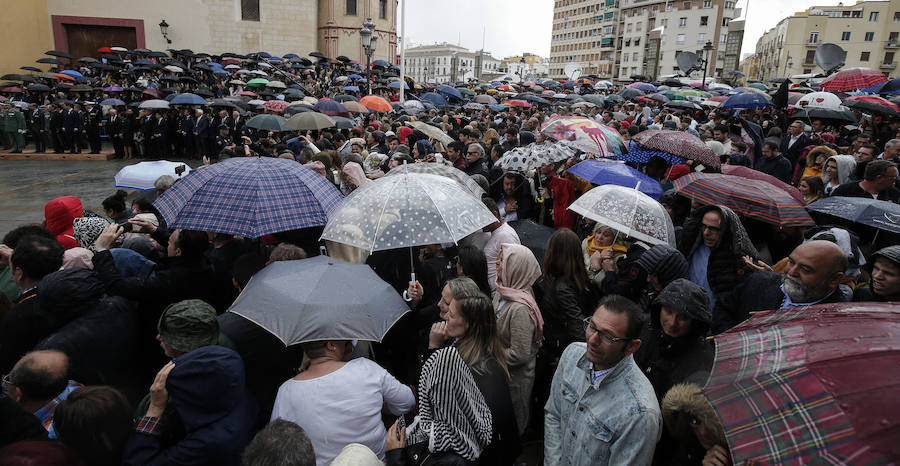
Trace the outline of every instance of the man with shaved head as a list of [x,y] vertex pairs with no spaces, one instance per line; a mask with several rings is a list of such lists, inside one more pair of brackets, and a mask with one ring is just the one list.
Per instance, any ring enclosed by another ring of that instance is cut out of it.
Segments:
[[55,408],[63,400],[67,398],[70,393],[83,385],[76,382],[68,380],[69,362],[68,358],[64,353],[53,350],[42,350],[28,353],[17,362],[9,374],[3,377],[3,385],[10,398],[26,410],[34,414],[46,429],[50,429]]
[[852,291],[845,285],[840,284],[848,264],[848,257],[837,244],[822,240],[812,240],[797,246],[788,257],[788,261],[784,275],[768,271],[758,271],[753,273],[730,293],[727,297],[716,304],[713,319],[713,333],[720,333],[743,321],[756,311],[784,309],[800,306],[838,302],[849,302],[852,298]]

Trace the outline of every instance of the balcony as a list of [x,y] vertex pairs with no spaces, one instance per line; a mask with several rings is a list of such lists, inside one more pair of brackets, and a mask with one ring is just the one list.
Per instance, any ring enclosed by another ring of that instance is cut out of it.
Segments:
[[892,62],[893,63],[881,63],[879,66],[880,69],[887,70],[894,69],[896,66],[896,64]]
[[897,42],[899,41],[894,40],[892,41],[890,40],[886,43],[885,48],[889,48],[891,49],[895,48],[900,47],[900,43]]

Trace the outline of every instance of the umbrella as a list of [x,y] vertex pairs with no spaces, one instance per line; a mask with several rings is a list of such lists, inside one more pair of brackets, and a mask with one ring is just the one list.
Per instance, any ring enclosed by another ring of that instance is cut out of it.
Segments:
[[267,87],[275,89],[286,89],[287,87],[283,82],[279,81],[270,81],[266,84],[266,88]]
[[888,80],[881,71],[869,68],[855,67],[841,70],[822,81],[820,86],[823,90],[836,92],[847,91],[871,87],[884,82]]
[[801,96],[797,101],[797,106],[808,108],[823,108],[835,110],[841,110],[841,101],[839,97],[832,93],[828,92],[813,92]]
[[71,54],[64,52],[56,50],[51,50],[44,53],[47,55],[65,58],[71,59],[74,58]]
[[801,110],[791,115],[791,119],[802,119],[811,120],[818,119],[846,124],[858,124],[857,120],[854,114],[848,110],[838,110],[822,108],[810,108]]
[[668,153],[682,158],[694,160],[714,170],[718,170],[720,166],[720,159],[703,141],[687,132],[658,130],[644,130],[631,139],[643,147],[649,149]]
[[36,59],[36,63],[51,64],[61,65],[62,63],[61,61],[56,59],[50,58],[41,58],[37,60]]
[[721,110],[757,108],[773,105],[772,100],[767,96],[762,94],[749,92],[747,93],[743,93],[735,94],[729,97],[717,107]]
[[359,103],[368,108],[377,112],[388,112],[393,109],[390,103],[382,97],[369,95],[362,98]]
[[298,113],[288,119],[285,125],[286,128],[292,130],[318,130],[335,126],[336,124],[334,120],[330,117],[321,113],[309,111],[301,113]]
[[374,251],[443,243],[456,243],[464,237],[497,220],[478,198],[458,182],[443,176],[421,173],[401,173],[371,181],[353,191],[333,214],[329,220],[322,235],[323,239],[357,247],[370,252]]
[[409,87],[405,82],[397,81],[393,81],[395,82],[390,82],[387,87],[398,89],[402,87],[408,91]]
[[530,103],[524,100],[518,99],[509,99],[503,103],[504,106],[511,107],[516,107],[527,108],[532,107]]
[[764,222],[781,226],[812,226],[814,222],[804,208],[804,203],[796,200],[785,191],[763,181],[745,178],[738,176],[710,173],[700,173],[694,172],[674,180],[674,188],[682,195],[710,205],[723,205],[741,214]]
[[834,196],[819,200],[807,206],[809,211],[822,213],[879,229],[896,233],[900,233],[900,205],[890,202],[871,199]]
[[109,98],[102,101],[100,103],[101,106],[123,106],[127,104],[122,100],[113,98]]
[[631,87],[627,87],[617,92],[617,96],[618,95],[625,99],[629,99],[634,98],[645,95],[645,93],[640,89],[635,88]]
[[645,164],[653,157],[656,156],[663,158],[669,165],[685,163],[685,159],[681,157],[668,153],[645,148],[641,146],[633,141],[629,141],[628,149],[627,153],[617,157],[618,160]]
[[650,95],[646,98],[665,104],[667,104],[671,102],[671,101],[668,97],[663,94],[659,93],[655,93]]
[[839,303],[761,312],[715,338],[715,363],[703,391],[721,422],[734,464],[890,464],[900,457],[897,435],[900,404],[896,395],[900,387],[896,374],[900,329],[900,306],[896,303]]
[[286,127],[286,119],[280,116],[269,114],[259,114],[247,121],[246,126],[256,129],[274,131],[286,131],[290,129]]
[[349,118],[338,116],[332,116],[332,118],[335,122],[335,126],[340,129],[349,129],[358,127],[357,123],[353,120]]
[[44,84],[39,83],[35,83],[27,86],[26,87],[27,90],[32,91],[47,92],[51,90],[49,87]]
[[464,105],[463,108],[469,110],[484,110],[486,107],[482,104],[474,102],[471,102]]
[[508,151],[498,160],[495,164],[507,171],[512,171],[526,173],[551,163],[549,159],[541,154],[525,147],[517,147]]
[[569,206],[569,209],[583,216],[608,226],[630,237],[654,244],[666,244],[675,247],[675,231],[669,214],[661,204],[636,189],[614,185],[602,185],[594,188],[585,193]]
[[415,100],[407,100],[403,102],[402,107],[408,112],[412,113],[416,113],[421,112],[426,110],[424,105],[421,101]]
[[493,97],[489,95],[484,94],[480,94],[480,95],[475,96],[474,101],[478,103],[489,105],[496,105],[497,103],[496,99]]
[[[876,103],[868,100],[856,100],[846,99],[843,104],[847,107],[858,110],[864,113],[876,115],[892,116],[896,116],[900,114],[896,109],[880,103]],[[885,101],[895,108],[897,105],[889,101]],[[874,96],[856,96],[859,97],[876,97]]]
[[448,101],[440,94],[432,92],[421,94],[418,99],[430,102],[437,107],[444,107],[449,105]]
[[19,69],[27,71],[31,71],[40,73],[42,70],[36,67],[30,66],[21,66]]
[[567,172],[583,179],[595,185],[615,185],[635,188],[654,199],[658,200],[663,193],[663,189],[659,182],[643,173],[621,162],[604,159],[587,159],[569,168]]
[[323,177],[291,160],[263,157],[241,157],[226,160],[197,171],[185,177],[164,193],[154,203],[170,227],[176,228],[223,233],[255,238],[268,234],[324,225],[328,217],[342,199],[338,190]]
[[458,182],[479,199],[486,193],[477,182],[464,172],[452,166],[437,163],[426,162],[420,163],[408,164],[396,167],[388,172],[385,176],[395,175],[407,173],[423,173],[447,177]]
[[526,101],[532,103],[542,104],[549,105],[552,103],[551,102],[539,96],[532,94],[518,94],[515,99]]
[[264,78],[254,78],[247,82],[247,85],[253,87],[264,87],[268,84],[268,80]]
[[862,101],[871,103],[883,106],[895,111],[900,112],[900,108],[897,104],[879,96],[869,95],[856,95],[848,97],[844,100],[846,106],[847,102],[856,101]]
[[[333,97],[332,100],[343,103],[351,101],[355,102],[359,102],[358,98],[354,96],[345,94],[338,94]],[[347,86],[350,87],[355,87],[353,86]]]
[[204,105],[207,103],[205,99],[195,94],[189,93],[182,93],[180,94],[176,94],[169,102],[173,105]]
[[370,113],[370,109],[356,101],[349,101],[343,102],[344,107],[351,113],[356,113],[365,114]]
[[170,108],[170,104],[168,101],[159,99],[151,99],[142,102],[139,106],[139,108],[146,109],[166,109]]
[[461,100],[463,99],[462,95],[460,91],[450,86],[444,85],[440,85],[442,86],[437,86],[436,91],[441,94]]
[[287,107],[288,103],[282,100],[270,100],[272,101],[267,101],[262,105],[264,109],[278,113],[283,113]]
[[415,129],[420,131],[430,138],[438,141],[446,145],[451,143],[454,140],[443,131],[436,127],[420,121],[409,121],[407,124]]
[[120,92],[124,91],[124,88],[117,86],[111,86],[104,88],[103,91],[108,92]]
[[803,204],[806,202],[803,196],[796,187],[790,185],[768,174],[740,165],[723,165],[721,168],[723,174],[737,176],[766,182],[783,190],[794,199]]
[[639,89],[639,90],[649,92],[657,92],[657,87],[652,84],[644,82],[636,82],[629,85],[628,87]]
[[334,115],[345,114],[349,113],[345,107],[339,102],[332,100],[322,100],[315,104],[313,108],[318,111],[327,115],[334,116]]
[[157,161],[146,161],[124,167],[115,175],[114,179],[116,188],[128,188],[142,190],[150,190],[155,189],[155,181],[161,176],[167,175],[177,179],[187,175],[191,170],[187,164],[180,162],[172,162],[164,160]]
[[593,154],[606,157],[613,157],[621,155],[627,152],[627,148],[618,132],[614,129],[588,118],[580,117],[552,117],[541,128],[541,132],[567,144],[574,148]]
[[[325,340],[363,340],[380,342],[387,332],[409,309],[399,294],[367,265],[348,263],[325,256],[318,256],[309,259],[275,262],[255,274],[227,312],[240,315],[269,331],[286,345]],[[335,295],[336,288],[342,291]]]
[[543,268],[543,260],[546,253],[547,247],[550,237],[554,232],[554,228],[539,224],[529,219],[512,221],[507,223],[516,231],[520,241],[520,244],[530,249],[541,266]]

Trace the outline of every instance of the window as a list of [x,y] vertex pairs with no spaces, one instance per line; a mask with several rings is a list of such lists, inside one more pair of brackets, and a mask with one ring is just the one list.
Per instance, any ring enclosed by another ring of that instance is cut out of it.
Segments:
[[629,60],[629,55],[627,54],[623,54],[623,58],[622,61],[624,62],[628,62]]
[[382,19],[386,19],[387,17],[387,0],[379,0],[379,18]]
[[879,12],[875,11],[869,13],[869,21],[872,22],[877,22]]
[[712,1],[710,0],[704,0],[703,3],[703,8],[711,8],[712,4]]
[[640,44],[640,38],[636,38],[634,41],[634,45],[637,46],[641,45]]
[[890,32],[888,40],[889,44],[893,45],[898,43],[898,34],[900,34],[900,33],[896,32]]
[[814,63],[815,54],[815,50],[807,50],[804,62],[804,64],[810,64]]
[[734,9],[735,7],[735,1],[726,1],[725,4],[725,9]]
[[687,19],[686,17],[682,17],[680,18],[679,19],[679,27],[686,27],[687,25]]
[[241,0],[241,19],[245,21],[260,21],[259,6],[259,0]]
[[841,35],[841,40],[844,41],[849,41],[851,36],[851,32],[849,31],[843,31]]
[[640,22],[636,23],[635,28],[636,32],[641,32],[642,30],[642,24],[643,23]]
[[676,38],[676,43],[679,44],[683,44],[685,39],[685,35],[683,34],[678,34]]
[[810,31],[809,42],[810,44],[814,44],[818,42],[818,39],[819,35],[818,31],[812,31],[811,33]]
[[700,21],[700,26],[707,26],[709,17],[707,16],[701,16]]
[[632,23],[627,23],[626,26],[626,32],[632,32]]
[[705,43],[706,39],[706,34],[704,33],[698,33],[697,38],[697,42],[700,43]]
[[892,64],[894,60],[894,52],[885,52],[884,58],[882,63],[885,64]]
[[893,16],[893,21],[896,22],[900,21],[900,12],[895,12]]
[[868,62],[870,57],[870,52],[861,52],[860,61],[863,62]]
[[722,26],[725,27],[727,27],[731,19],[732,18],[723,18],[722,22]]
[[357,0],[346,0],[346,15],[357,15]]
[[866,42],[870,42],[874,40],[874,32],[866,32],[864,38],[864,39]]

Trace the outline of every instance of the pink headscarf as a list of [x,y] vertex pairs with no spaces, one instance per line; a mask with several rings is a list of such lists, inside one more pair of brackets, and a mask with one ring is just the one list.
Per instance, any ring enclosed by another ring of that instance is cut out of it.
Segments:
[[363,169],[358,163],[354,162],[349,162],[343,165],[342,171],[353,181],[357,188],[362,186],[370,180],[367,178]]
[[304,167],[308,168],[316,172],[322,176],[326,178],[326,173],[324,164],[320,161],[313,161],[305,164],[304,163]]
[[541,276],[540,266],[530,249],[522,245],[504,242],[501,246],[502,256],[502,272],[498,277],[496,285],[497,294],[494,299],[496,308],[500,299],[523,304],[528,308],[530,316],[535,326],[534,341],[539,343],[542,339],[543,319],[530,286]]
[[82,268],[93,269],[92,258],[94,253],[89,250],[81,247],[75,247],[77,248],[72,248],[65,251],[63,257],[62,269]]

